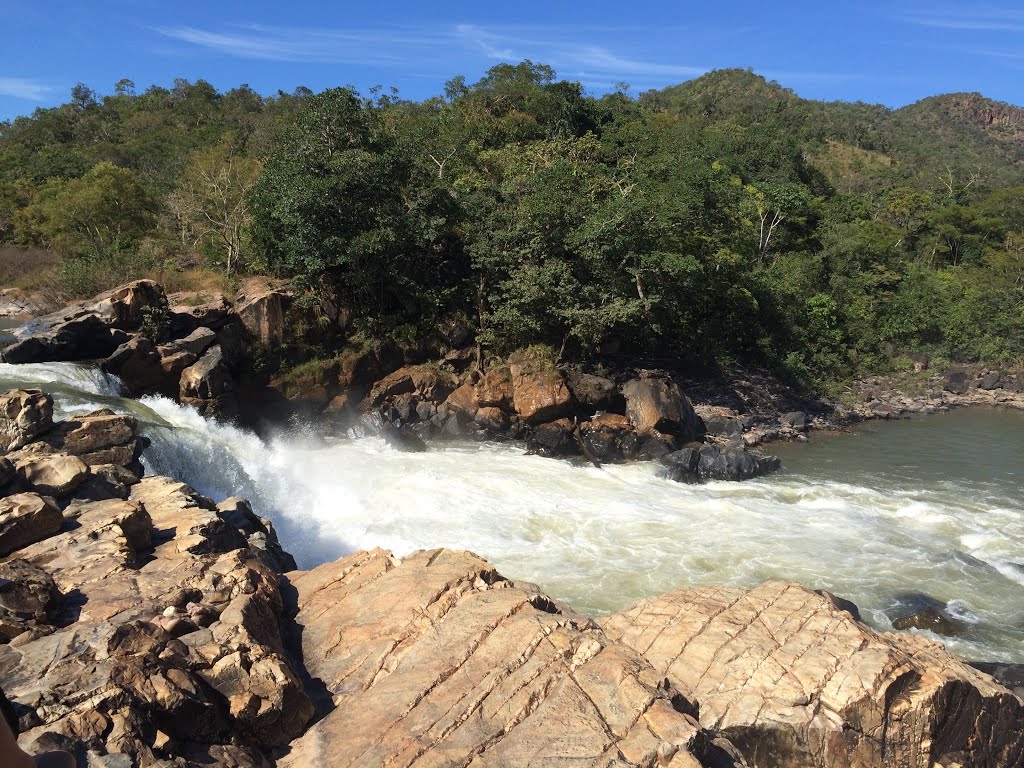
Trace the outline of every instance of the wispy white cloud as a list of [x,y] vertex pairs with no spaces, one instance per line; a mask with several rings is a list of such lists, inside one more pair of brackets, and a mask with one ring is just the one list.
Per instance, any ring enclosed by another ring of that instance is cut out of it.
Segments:
[[980,6],[972,8],[959,7],[955,8],[932,8],[910,13],[901,17],[903,21],[919,26],[940,29],[963,31],[1012,32],[1024,32],[1024,11],[1017,9]]
[[52,89],[32,79],[13,77],[0,77],[0,96],[4,96],[33,101],[42,101]]
[[276,61],[330,63],[349,62],[399,66],[416,62],[449,60],[452,54],[460,51],[475,54],[487,60],[513,62],[529,59],[549,64],[564,76],[611,83],[634,78],[663,82],[667,79],[685,79],[707,72],[711,67],[646,60],[619,52],[586,38],[605,37],[609,30],[508,27],[497,28],[466,24],[425,29],[392,28],[333,30],[240,25],[220,30],[207,30],[189,26],[161,27],[155,30],[165,38],[233,57]]
[[223,31],[212,31],[189,26],[159,27],[154,30],[167,38],[223,54],[241,58],[277,61],[316,63],[368,62],[375,63],[401,63],[409,60],[408,55],[398,55],[398,50],[408,53],[438,46],[446,41],[450,44],[454,38],[453,33],[432,36],[400,29],[356,30],[330,30],[247,25],[233,27]]

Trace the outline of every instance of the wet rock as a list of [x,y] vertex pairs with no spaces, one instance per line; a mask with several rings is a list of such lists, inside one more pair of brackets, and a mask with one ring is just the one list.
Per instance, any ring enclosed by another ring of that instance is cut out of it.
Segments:
[[952,656],[941,645],[913,635],[874,632],[814,592],[795,584],[767,583],[752,590],[710,587],[687,589],[643,601],[627,611],[599,621],[608,636],[637,650],[684,695],[700,704],[700,723],[731,739],[752,765],[828,768],[932,768],[937,765],[982,766],[1018,766],[1024,756],[1024,703],[995,680]]
[[37,638],[52,631],[53,615],[62,596],[52,578],[41,568],[21,559],[14,559],[0,563],[0,643],[6,643],[28,631]]
[[101,363],[101,369],[119,378],[130,396],[136,397],[163,391],[167,388],[167,375],[161,364],[161,359],[153,342],[144,336],[137,335],[117,348],[112,355]]
[[409,429],[390,427],[386,427],[382,433],[386,442],[400,452],[413,453],[426,452],[427,446],[423,439]]
[[9,496],[0,500],[0,558],[54,535],[60,531],[63,523],[63,517],[60,510],[52,499],[46,498],[34,493],[22,493]]
[[297,637],[311,679],[318,682],[318,700],[325,715],[289,745],[288,753],[277,762],[280,768],[409,764],[522,766],[605,765],[653,767],[664,764],[687,766],[734,765],[729,745],[699,727],[686,706],[632,650],[608,642],[589,620],[564,612],[532,586],[508,583],[488,564],[470,553],[442,551],[416,553],[400,561],[384,551],[365,552],[289,577],[295,594]]
[[573,397],[582,410],[588,413],[603,411],[619,414],[625,413],[625,398],[611,379],[590,374],[573,371],[567,375],[567,385]]
[[710,444],[696,446],[689,446],[661,457],[660,461],[668,468],[668,477],[679,482],[689,483],[716,480],[736,481],[750,479],[777,471],[781,466],[781,461],[775,456],[760,456],[740,447],[724,448]]
[[675,383],[665,378],[643,378],[632,380],[623,387],[623,393],[626,399],[626,415],[637,431],[641,433],[659,432],[672,435],[684,442],[696,440],[702,436],[700,419],[696,415],[690,402]]
[[567,418],[539,425],[534,428],[532,437],[529,442],[530,450],[539,455],[547,457],[557,457],[578,455],[580,451],[573,433],[573,425]]
[[501,433],[505,431],[509,428],[511,421],[508,414],[500,408],[496,407],[482,407],[476,413],[474,417],[474,422],[490,432],[495,433]]
[[539,371],[535,372],[524,366],[513,363],[510,368],[514,407],[516,414],[529,424],[537,424],[553,421],[570,414],[572,407],[572,396],[558,372]]
[[180,380],[179,400],[183,404],[193,406],[204,415],[231,418],[237,413],[237,403],[234,393],[234,383],[229,368],[225,362],[221,346],[217,344],[209,348],[197,362],[183,371]]
[[74,492],[90,473],[89,465],[76,456],[58,453],[31,458],[16,462],[18,475],[33,491],[44,496],[65,497]]
[[588,421],[581,424],[579,428],[579,438],[582,443],[582,449],[592,461],[596,460],[602,463],[617,461],[622,458],[621,440],[632,432],[631,426],[625,416],[612,413],[599,413]]
[[969,386],[967,372],[959,371],[949,371],[943,374],[942,379],[943,390],[954,394],[961,395],[967,393]]
[[965,624],[948,613],[946,604],[928,595],[921,593],[904,593],[896,596],[897,605],[891,611],[893,628],[903,631],[913,629],[926,630],[944,636],[957,636],[963,632]]
[[53,401],[49,395],[37,389],[26,390],[16,389],[7,392],[0,397],[0,450],[7,452],[19,449],[28,444],[52,428]]

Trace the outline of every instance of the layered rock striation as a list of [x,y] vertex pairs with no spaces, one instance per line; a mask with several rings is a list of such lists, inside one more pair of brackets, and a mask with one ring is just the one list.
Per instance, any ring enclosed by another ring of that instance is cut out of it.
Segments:
[[938,766],[1016,766],[1024,764],[1024,702],[986,674],[962,662],[933,641],[911,634],[875,632],[853,617],[850,604],[794,584],[770,582],[751,590],[707,587],[687,589],[639,602],[635,607],[599,621],[608,636],[636,649],[687,698],[698,703],[700,723],[730,738],[752,765],[869,768],[932,768]]

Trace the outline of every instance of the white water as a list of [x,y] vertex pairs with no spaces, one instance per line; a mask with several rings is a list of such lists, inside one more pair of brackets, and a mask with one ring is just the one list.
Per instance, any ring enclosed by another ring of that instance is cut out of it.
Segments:
[[918,479],[916,473],[870,475],[828,466],[833,460],[855,464],[865,451],[885,450],[887,439],[837,451],[850,436],[830,438],[802,453],[793,449],[783,455],[788,469],[778,476],[745,482],[687,486],[661,479],[654,463],[585,468],[531,456],[511,446],[464,444],[438,447],[421,454],[398,453],[377,439],[326,441],[309,432],[295,431],[264,441],[248,432],[204,420],[193,411],[158,397],[135,402],[113,398],[117,383],[83,367],[56,365],[0,367],[0,381],[7,386],[33,383],[55,392],[61,412],[109,405],[137,413],[153,443],[143,458],[149,470],[178,477],[215,499],[242,494],[275,523],[284,545],[304,568],[359,549],[380,546],[402,554],[421,548],[445,546],[472,550],[491,560],[505,576],[538,582],[548,593],[586,614],[617,610],[642,597],[696,584],[752,585],[769,578],[790,579],[855,600],[870,623],[888,629],[887,613],[900,592],[921,591],[947,602],[970,625],[964,638],[945,641],[966,657],[1024,661],[1024,509],[1014,485]]

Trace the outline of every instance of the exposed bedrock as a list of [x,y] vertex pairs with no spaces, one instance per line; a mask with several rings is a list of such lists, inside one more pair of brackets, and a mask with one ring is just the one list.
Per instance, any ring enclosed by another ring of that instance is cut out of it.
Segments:
[[940,644],[912,634],[875,632],[851,616],[848,603],[794,584],[770,582],[751,590],[709,587],[686,589],[640,602],[633,608],[599,621],[607,635],[637,650],[687,698],[698,703],[700,723],[727,736],[754,766],[764,767],[815,766],[819,768],[932,768],[936,766],[1010,767],[1024,765],[1024,702],[1003,685],[948,653]]
[[277,764],[283,768],[314,766],[650,766],[735,766],[731,746],[699,726],[692,716],[693,709],[634,650],[610,641],[590,620],[562,610],[530,584],[515,584],[502,578],[491,565],[471,553],[442,550],[416,553],[402,560],[375,549],[306,572],[289,574],[296,637],[307,673],[310,693],[320,706],[322,717],[292,744]]

